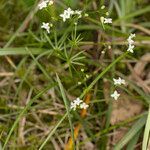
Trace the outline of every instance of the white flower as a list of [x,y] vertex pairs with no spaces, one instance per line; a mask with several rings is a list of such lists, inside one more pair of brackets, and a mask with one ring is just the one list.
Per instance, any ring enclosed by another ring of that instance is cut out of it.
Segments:
[[45,29],[49,34],[50,32],[50,24],[48,23],[43,22],[41,28]]
[[83,101],[79,99],[81,98],[76,98],[78,99],[74,100],[74,103],[79,106],[81,102],[82,104]]
[[128,49],[126,50],[132,53],[135,52],[133,50],[135,46],[133,45],[129,45]]
[[68,19],[66,15],[67,14],[60,14],[60,17],[62,17],[64,23],[66,20],[67,19]]
[[120,78],[120,77],[117,79],[113,78],[114,84],[114,85],[118,85],[125,84],[125,80]]
[[134,38],[136,35],[131,33],[129,37],[130,38]]
[[52,5],[54,3],[53,0],[45,0],[41,2],[38,6],[40,10],[47,7],[48,5]]
[[81,15],[82,11],[76,10],[75,10],[73,14],[76,14],[80,16],[77,18],[81,18],[83,16]]
[[54,3],[53,0],[50,0],[48,4],[51,5]]
[[133,45],[134,43],[133,39],[131,39],[135,37],[135,34],[130,34],[130,35],[127,40],[128,42],[128,47],[127,51],[131,52],[131,53],[135,52],[133,50],[135,46]]
[[106,54],[105,53],[104,49],[103,51],[101,51],[102,54]]
[[116,90],[115,90],[113,94],[111,94],[111,97],[115,99],[116,101],[120,95]]
[[70,110],[71,109],[76,110],[77,106],[74,102],[71,102]]
[[70,16],[74,14],[74,12],[71,8],[67,8],[69,9],[65,10],[65,13],[69,15],[67,16]]
[[66,9],[68,10],[64,10],[63,14],[59,14],[61,15],[59,16],[63,18],[63,22],[64,22],[71,17],[72,14],[73,16],[74,12],[75,11],[71,10],[71,8]]
[[76,98],[72,103],[71,101],[71,105],[70,108],[74,110],[76,110],[76,108],[84,101],[79,99],[81,98]]
[[80,108],[82,109],[86,109],[90,106],[88,105],[87,104],[83,102],[83,103],[80,104]]
[[42,2],[38,5],[38,6],[40,10],[47,7],[47,2],[49,1],[44,1]]
[[104,24],[111,23],[112,23],[112,18],[103,18],[103,22]]
[[75,11],[70,8],[69,8],[65,10],[64,11],[61,15],[60,13],[60,18],[61,16],[64,22],[68,19],[73,15],[78,15],[78,18],[81,18],[82,17],[81,12],[82,14],[82,11],[76,10]]

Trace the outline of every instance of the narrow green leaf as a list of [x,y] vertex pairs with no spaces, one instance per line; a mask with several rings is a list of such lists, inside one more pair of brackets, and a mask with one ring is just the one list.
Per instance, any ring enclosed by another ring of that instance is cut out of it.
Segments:
[[39,149],[40,150],[42,150],[45,145],[51,137],[55,132],[59,126],[63,121],[66,117],[67,116],[67,112],[59,121],[56,125],[48,135],[47,137],[42,144]]
[[[44,68],[38,61],[34,56],[31,51],[27,48],[26,49],[30,55],[33,59],[35,63],[43,73],[47,79],[53,83],[52,79]],[[52,50],[51,54],[53,52]]]
[[143,141],[142,146],[142,150],[147,150],[148,143],[150,138],[149,139],[150,129],[150,106],[149,104],[149,109],[148,113],[147,120],[145,128]]
[[114,23],[118,23],[119,21],[131,18],[138,16],[150,11],[150,6],[148,6],[132,13],[130,13],[130,14],[120,18],[115,21]]
[[75,147],[75,141],[74,136],[73,127],[71,119],[70,110],[67,99],[65,93],[63,86],[60,79],[56,73],[57,80],[61,93],[63,99],[67,112],[69,122],[71,130],[71,134],[73,141],[73,146],[75,149],[74,145]]
[[29,109],[35,100],[37,99],[47,91],[56,85],[56,82],[55,84],[51,84],[49,85],[35,96],[35,97],[28,102],[28,103],[20,113],[13,124],[9,132],[4,144],[2,150],[5,150],[5,148],[11,136],[17,125],[21,118],[27,111],[28,109],[29,111]]
[[137,133],[137,131],[138,133],[140,129],[145,125],[147,116],[145,115],[139,119],[131,128],[122,139],[118,142],[114,148],[114,150],[121,150]]
[[[21,47],[17,48],[0,48],[0,56],[11,55],[29,55],[29,51],[28,53],[26,49],[27,48]],[[35,55],[40,54],[44,52],[48,51],[48,50],[40,48],[29,48],[30,52]]]
[[142,130],[140,130],[129,142],[128,146],[127,146],[126,150],[134,150],[135,147],[137,143]]

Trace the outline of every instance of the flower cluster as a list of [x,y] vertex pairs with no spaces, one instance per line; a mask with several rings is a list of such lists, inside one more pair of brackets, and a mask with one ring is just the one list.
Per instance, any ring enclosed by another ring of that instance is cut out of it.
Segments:
[[117,79],[113,78],[114,84],[115,85],[119,85],[124,84],[125,86],[125,80],[120,78],[120,77]]
[[133,39],[135,36],[135,34],[130,34],[130,35],[127,40],[128,42],[128,47],[127,51],[128,51],[132,53],[133,53],[133,50],[135,46],[132,44],[134,43]]
[[[102,16],[100,19],[103,25],[104,24],[111,24],[112,22],[112,18],[108,18],[107,16],[107,18]],[[101,8],[101,9],[105,9],[105,8],[104,4]],[[110,15],[108,14],[110,13],[106,12],[106,16]]]
[[78,108],[82,109],[86,109],[90,106],[88,105],[84,102],[82,102],[84,101],[79,99],[81,98],[78,98],[76,99],[72,102],[71,101],[71,105],[70,108],[74,110],[76,110]]
[[[65,10],[64,10],[63,14],[60,14],[60,17],[62,17],[64,23],[67,19],[71,18],[72,15],[78,15],[78,18],[81,18],[82,16],[82,11],[76,10],[75,11],[70,8],[69,8]],[[41,9],[42,9],[48,6],[48,5],[52,5],[53,3],[53,1],[51,0],[46,0],[42,2],[38,5],[40,10]],[[49,34],[50,32],[50,26],[52,26],[52,24],[47,23],[43,22],[41,28],[45,29]]]
[[82,11],[76,10],[75,11],[70,8],[69,8],[65,10],[64,11],[61,15],[60,13],[60,17],[62,17],[64,23],[68,18],[69,20],[71,16],[74,15],[78,15],[78,18],[81,18],[82,17],[82,13],[81,15]]
[[[125,80],[120,78],[120,77],[117,79],[113,78],[114,84],[115,85],[121,85],[121,84],[125,85]],[[116,100],[119,98],[120,94],[115,90],[113,94],[111,94],[111,97],[115,99]]]
[[48,5],[52,5],[54,2],[51,0],[45,0],[41,2],[38,6],[40,10],[47,7]]

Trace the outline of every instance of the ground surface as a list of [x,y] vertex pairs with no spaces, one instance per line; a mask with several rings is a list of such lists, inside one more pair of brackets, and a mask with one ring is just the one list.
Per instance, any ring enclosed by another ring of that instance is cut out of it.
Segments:
[[[34,150],[39,149],[52,150],[71,149],[75,144],[75,149],[106,150],[114,150],[125,149],[130,150],[134,149],[145,150],[148,146],[148,142],[150,127],[150,70],[149,66],[150,60],[150,19],[149,21],[150,8],[148,0],[109,0],[111,1],[81,0],[57,0],[45,10],[38,10],[38,1],[34,0],[1,0],[0,3],[0,107],[0,149],[21,150]],[[81,19],[73,18],[64,22],[59,15],[69,7],[75,10],[83,10]],[[78,109],[75,111],[70,110],[70,102],[77,98],[79,97],[90,106],[85,110]],[[135,33],[134,44],[134,53],[127,53],[128,44],[127,39],[131,33]],[[53,24],[50,35],[40,27],[43,22],[50,22]],[[100,17],[106,16],[107,10],[114,23],[110,24],[102,24]],[[115,86],[113,82],[113,78],[117,78],[120,77],[126,81],[126,85]],[[121,94],[117,101],[110,96],[115,89]]]

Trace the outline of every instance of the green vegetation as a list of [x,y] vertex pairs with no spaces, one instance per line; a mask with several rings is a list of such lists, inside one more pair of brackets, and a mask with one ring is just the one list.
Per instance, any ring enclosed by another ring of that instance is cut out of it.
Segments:
[[[52,4],[48,3],[46,8],[39,9],[40,1],[36,0],[1,0],[0,3],[0,102],[0,150],[59,150],[63,149],[67,150],[71,149],[110,150],[112,149],[117,150],[125,149],[129,150],[138,149],[146,150],[150,148],[150,70],[149,66],[150,60],[150,54],[149,50],[150,46],[150,22],[149,18],[150,8],[148,0],[83,0],[57,0]],[[78,109],[74,110],[70,109],[70,103],[78,98],[82,99],[89,107],[86,109]],[[60,14],[70,7],[73,11],[70,16],[64,21]],[[119,76],[126,81],[125,85],[114,85],[114,77],[116,80]],[[119,93],[117,101],[113,99],[112,95],[116,91]],[[137,35],[132,39],[130,39],[131,45],[127,40],[131,33]],[[112,18],[112,23],[105,23],[105,18]],[[133,52],[127,51],[128,47],[134,45]],[[48,28],[43,28],[43,22],[48,23]]]

